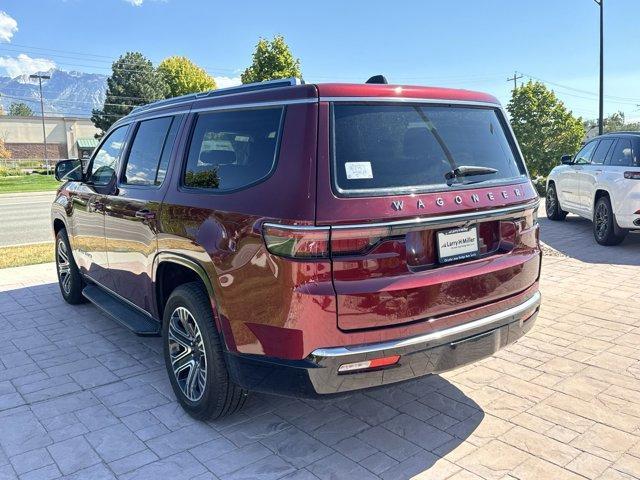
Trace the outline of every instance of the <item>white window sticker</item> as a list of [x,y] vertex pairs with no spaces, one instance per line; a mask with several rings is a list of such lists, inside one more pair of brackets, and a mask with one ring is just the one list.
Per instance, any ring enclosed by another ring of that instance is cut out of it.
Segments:
[[353,179],[373,179],[372,167],[370,162],[345,162],[346,177],[350,180]]

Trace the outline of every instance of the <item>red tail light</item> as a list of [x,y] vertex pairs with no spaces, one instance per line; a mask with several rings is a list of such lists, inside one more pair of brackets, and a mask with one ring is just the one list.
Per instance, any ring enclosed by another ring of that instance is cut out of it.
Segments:
[[640,179],[640,171],[625,171],[624,174],[624,178],[627,179]]
[[292,226],[269,224],[264,224],[263,231],[266,246],[270,253],[280,256],[291,258],[309,259],[314,258],[328,258],[330,254],[337,255],[352,255],[364,253],[377,243],[383,238],[389,236],[390,228],[370,228],[332,229],[328,227],[298,226]]
[[374,227],[370,228],[347,228],[345,229],[335,228],[331,230],[331,253],[334,255],[360,254],[365,252],[378,243],[382,239],[390,235],[390,228],[386,227]]
[[309,259],[316,258],[329,258],[329,235],[330,229],[326,227],[285,226],[281,225],[265,224],[263,228],[263,234],[268,251],[275,255],[291,258]]

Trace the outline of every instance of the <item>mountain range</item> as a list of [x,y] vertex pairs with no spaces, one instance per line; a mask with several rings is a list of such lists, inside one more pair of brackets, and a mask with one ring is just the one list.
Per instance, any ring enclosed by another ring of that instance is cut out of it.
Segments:
[[[52,116],[72,116],[87,117],[91,115],[92,109],[102,107],[106,93],[106,75],[73,71],[65,71],[56,69],[38,73],[52,76],[49,80],[43,80],[43,92],[45,115]],[[35,115],[40,115],[40,98],[38,80],[30,79],[27,74],[12,78],[0,75],[0,103],[6,113],[11,103],[16,102],[24,102],[33,110]]]

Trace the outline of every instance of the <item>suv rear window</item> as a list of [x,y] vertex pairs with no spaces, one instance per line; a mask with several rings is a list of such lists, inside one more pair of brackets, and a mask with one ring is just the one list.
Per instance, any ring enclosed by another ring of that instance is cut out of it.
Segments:
[[209,189],[217,191],[226,191],[239,189],[253,184],[266,177],[272,170],[275,163],[284,108],[283,107],[228,111],[199,114],[193,133],[182,183],[187,187]]
[[[372,193],[377,194],[445,189],[473,182],[498,181],[519,177],[525,174],[525,169],[516,158],[504,130],[503,124],[496,109],[486,108],[431,105],[365,104],[349,104],[335,103],[333,107],[333,136],[334,178],[338,191],[353,195]],[[496,173],[459,177],[448,183],[445,177],[446,173],[459,166],[487,167],[497,169]]]

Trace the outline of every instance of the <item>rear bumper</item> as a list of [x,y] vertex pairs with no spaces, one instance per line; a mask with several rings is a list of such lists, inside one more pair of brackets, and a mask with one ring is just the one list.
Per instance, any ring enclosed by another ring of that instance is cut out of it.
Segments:
[[[533,325],[539,309],[541,298],[540,292],[536,292],[521,304],[498,313],[445,329],[399,340],[353,346],[317,349],[304,360],[281,360],[262,356],[227,353],[227,362],[232,380],[248,390],[302,397],[314,397],[385,385],[426,375],[446,371],[487,357],[523,336]],[[395,365],[384,369],[344,374],[339,374],[338,369],[342,364],[357,362],[399,354],[401,360]]]

